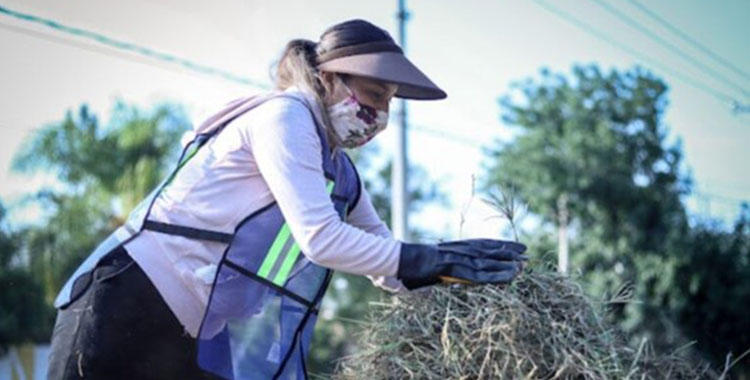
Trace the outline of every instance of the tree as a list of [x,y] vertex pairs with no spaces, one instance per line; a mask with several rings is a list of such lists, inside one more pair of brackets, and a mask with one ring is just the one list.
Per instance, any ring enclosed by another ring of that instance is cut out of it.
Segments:
[[[692,228],[688,236],[674,248],[676,265],[671,286],[665,297],[659,299],[659,306],[670,312],[671,316],[679,325],[684,333],[696,341],[695,348],[716,363],[723,363],[729,351],[736,358],[744,352],[750,349],[750,315],[747,311],[750,303],[750,204],[744,204],[732,230],[727,230],[717,226],[703,223]],[[736,374],[750,374],[750,360],[746,359],[737,363]]]
[[[553,226],[564,241],[570,239],[574,269],[581,272],[591,291],[598,296],[618,297],[624,289],[643,303],[618,304],[613,310],[616,317],[627,330],[649,336],[658,345],[673,345],[679,337],[670,326],[673,322],[662,305],[674,285],[678,252],[674,250],[687,235],[690,227],[680,198],[690,190],[690,179],[680,171],[682,154],[679,144],[666,145],[667,129],[661,118],[666,106],[667,85],[651,74],[637,68],[622,73],[614,70],[604,74],[595,66],[573,67],[571,78],[543,70],[538,81],[530,80],[514,85],[515,93],[502,99],[503,119],[518,128],[517,138],[510,143],[497,146],[488,152],[491,160],[486,187],[512,186],[547,226]],[[623,288],[623,284],[632,284],[630,288]]]
[[68,110],[63,121],[46,126],[30,138],[14,158],[13,169],[27,173],[44,171],[56,173],[62,185],[60,189],[45,189],[37,194],[37,199],[48,213],[42,224],[30,227],[23,233],[23,249],[29,258],[31,271],[42,279],[47,301],[51,303],[57,292],[79,264],[103,238],[123,222],[130,210],[158,184],[176,159],[180,147],[175,143],[190,125],[180,108],[172,105],[161,105],[148,113],[118,101],[115,105],[109,125],[103,127],[85,104],[80,107],[77,116]]
[[489,180],[491,184],[513,184],[528,203],[549,223],[557,224],[563,207],[580,223],[581,230],[601,226],[604,239],[615,241],[625,236],[637,249],[653,249],[673,224],[685,222],[680,196],[687,192],[689,183],[680,173],[681,151],[679,145],[665,146],[666,128],[661,121],[667,87],[662,81],[639,69],[623,73],[613,71],[606,75],[594,66],[573,68],[573,80],[544,71],[539,83],[529,81],[515,86],[522,91],[523,101],[515,103],[510,96],[502,100],[505,122],[520,128],[520,135],[511,143],[492,150],[490,154],[494,164],[490,167]]
[[49,338],[54,318],[54,310],[45,303],[43,290],[33,274],[28,271],[19,255],[19,235],[8,230],[4,222],[5,214],[5,208],[0,203],[0,290],[0,311],[0,356],[4,355],[9,346],[30,342],[43,342]]

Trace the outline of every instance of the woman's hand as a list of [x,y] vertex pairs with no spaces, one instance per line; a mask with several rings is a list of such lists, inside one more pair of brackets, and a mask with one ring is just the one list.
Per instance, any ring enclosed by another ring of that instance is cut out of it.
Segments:
[[523,269],[523,263],[529,258],[522,253],[527,249],[525,245],[514,242],[490,239],[469,239],[441,243],[434,245],[414,244],[402,243],[401,254],[397,276],[408,289],[413,289],[437,283],[441,281],[465,283],[508,283]]

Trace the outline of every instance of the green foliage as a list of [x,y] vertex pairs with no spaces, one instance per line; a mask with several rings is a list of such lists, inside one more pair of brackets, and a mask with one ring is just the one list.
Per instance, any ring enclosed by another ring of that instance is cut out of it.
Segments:
[[160,182],[179,151],[179,137],[190,126],[179,107],[164,104],[147,113],[119,101],[114,108],[109,126],[102,126],[86,105],[81,106],[76,116],[69,111],[62,122],[48,125],[35,133],[15,156],[13,166],[15,170],[27,173],[54,172],[64,186],[60,189],[44,189],[35,196],[47,216],[41,224],[28,227],[21,232],[20,238],[23,242],[21,250],[28,259],[28,268],[42,284],[46,302],[51,304],[57,292],[79,264],[103,238],[123,222],[128,212]]
[[63,183],[69,185],[76,195],[89,191],[98,192],[120,202],[120,216],[124,215],[151,191],[165,175],[166,165],[173,163],[167,158],[174,157],[179,148],[177,143],[189,124],[180,108],[169,105],[162,105],[147,113],[118,101],[114,108],[109,126],[103,127],[85,105],[81,106],[76,118],[69,110],[62,122],[46,126],[34,135],[14,158],[13,168],[19,172],[54,171]]
[[745,330],[749,321],[739,310],[747,304],[750,278],[747,268],[747,243],[750,234],[742,219],[732,234],[704,226],[691,227],[680,197],[689,193],[691,181],[681,170],[682,152],[679,144],[667,145],[667,129],[661,120],[666,104],[667,84],[639,68],[623,72],[602,73],[596,66],[574,67],[569,77],[542,71],[541,78],[516,84],[512,93],[501,100],[504,121],[517,127],[517,139],[489,150],[490,163],[485,188],[513,186],[520,197],[543,222],[532,241],[546,253],[554,246],[553,231],[566,223],[569,233],[572,270],[581,273],[589,291],[598,297],[617,299],[632,296],[638,302],[620,303],[613,307],[612,316],[629,332],[648,337],[657,348],[675,347],[692,339],[700,341],[696,349],[713,358],[718,368],[723,366],[723,358],[730,349],[739,354],[750,346]]
[[512,142],[491,151],[492,164],[489,175],[489,184],[513,185],[527,204],[549,224],[558,225],[562,201],[569,214],[568,222],[577,238],[573,240],[574,264],[585,273],[620,273],[616,278],[599,279],[599,293],[614,292],[623,281],[636,281],[637,270],[633,256],[664,255],[666,245],[686,228],[687,220],[679,197],[687,191],[688,182],[680,174],[681,152],[679,146],[665,147],[666,128],[661,121],[667,87],[662,81],[639,69],[621,73],[614,71],[604,75],[596,66],[574,68],[571,79],[544,71],[539,82],[530,80],[513,86],[522,93],[522,100],[516,102],[510,97],[503,98],[504,120],[520,128],[518,137]]
[[5,210],[0,203],[0,289],[3,289],[0,293],[0,355],[4,354],[9,346],[29,342],[43,342],[49,338],[54,317],[54,310],[44,302],[44,293],[35,276],[24,267],[19,252],[19,236],[7,230],[2,222],[5,216]]
[[[521,92],[522,100],[515,101],[509,96],[502,100],[505,121],[518,127],[519,135],[514,141],[491,151],[492,164],[489,175],[489,184],[513,185],[526,203],[549,224],[558,226],[562,200],[569,214],[568,222],[572,230],[572,263],[588,277],[596,294],[615,293],[623,282],[638,282],[645,275],[638,270],[636,257],[653,256],[654,264],[665,265],[660,258],[666,253],[670,242],[678,240],[687,228],[687,219],[679,197],[687,192],[689,183],[680,172],[681,152],[679,145],[665,147],[667,132],[661,120],[667,87],[662,81],[639,69],[621,73],[614,71],[604,75],[596,66],[574,68],[571,79],[544,71],[539,81],[530,80],[513,86]],[[642,296],[652,297],[654,289],[636,289],[648,292]]]
[[[750,348],[750,314],[747,309],[750,304],[750,205],[745,204],[732,230],[728,231],[710,225],[702,224],[695,227],[675,251],[682,254],[675,255],[676,263],[670,290],[664,298],[660,299],[660,306],[671,312],[672,316],[690,338],[696,340],[698,349],[717,363],[723,362],[727,353],[732,352],[735,358]],[[738,363],[738,371],[750,372],[750,360],[745,360]]]
[[382,291],[374,287],[370,280],[365,277],[341,272],[337,272],[333,277],[331,284],[326,293],[312,343],[308,363],[308,368],[311,374],[321,375],[326,378],[333,372],[337,361],[348,355],[354,354],[358,348],[355,343],[354,335],[361,329],[363,321],[369,310],[369,303],[380,300],[384,295]]
[[108,204],[110,197],[88,188],[81,194],[57,194],[47,191],[37,194],[37,199],[44,210],[54,210],[41,225],[28,227],[19,235],[23,242],[23,250],[29,259],[28,265],[30,272],[34,274],[43,287],[46,301],[51,304],[62,286],[68,278],[97,245],[102,240],[115,228],[118,220]]
[[[625,237],[639,248],[651,248],[675,221],[669,218],[682,212],[679,196],[685,193],[687,184],[680,176],[679,166],[682,155],[679,146],[664,147],[666,129],[660,119],[666,103],[665,95],[667,88],[662,81],[638,69],[623,74],[613,71],[605,75],[594,66],[573,68],[573,80],[544,71],[539,82],[529,81],[513,86],[523,93],[523,101],[515,102],[509,96],[502,100],[505,121],[518,127],[520,134],[513,142],[492,151],[493,165],[490,170],[489,182],[495,184],[512,183],[536,212],[550,222],[556,222],[559,194],[567,194],[569,211],[581,222],[581,229],[600,225],[605,238],[613,241]],[[645,235],[643,227],[651,233]]]

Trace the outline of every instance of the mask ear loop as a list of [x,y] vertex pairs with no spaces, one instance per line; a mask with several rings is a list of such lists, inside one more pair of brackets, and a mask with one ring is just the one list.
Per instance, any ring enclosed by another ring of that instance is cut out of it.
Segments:
[[[320,104],[322,115],[325,132],[325,136],[330,146],[332,151],[334,151],[342,145],[342,141],[337,134],[332,131],[334,131],[328,111],[323,103],[325,99],[318,96]],[[314,75],[324,89],[327,91],[326,86],[320,71],[316,66],[315,70]],[[338,74],[335,75],[338,77]]]
[[358,104],[359,102],[359,101],[354,93],[339,74],[336,74],[336,77],[341,84],[346,90],[350,98],[353,98]]

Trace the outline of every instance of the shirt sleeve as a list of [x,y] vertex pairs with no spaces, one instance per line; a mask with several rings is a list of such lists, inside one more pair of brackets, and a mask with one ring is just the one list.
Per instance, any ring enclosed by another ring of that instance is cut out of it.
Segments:
[[296,241],[309,260],[319,265],[353,274],[379,276],[394,276],[397,272],[401,243],[393,238],[368,232],[343,222],[336,211],[328,193],[322,165],[322,146],[310,111],[301,102],[286,98],[274,98],[252,111],[259,113],[247,130],[247,139],[257,166],[277,203]]
[[[363,185],[361,187],[361,194],[358,202],[348,215],[346,222],[367,232],[386,238],[392,238],[392,234],[385,223],[381,220],[372,203],[369,194]],[[367,275],[375,286],[391,292],[404,292],[409,290],[394,276],[381,276]]]

